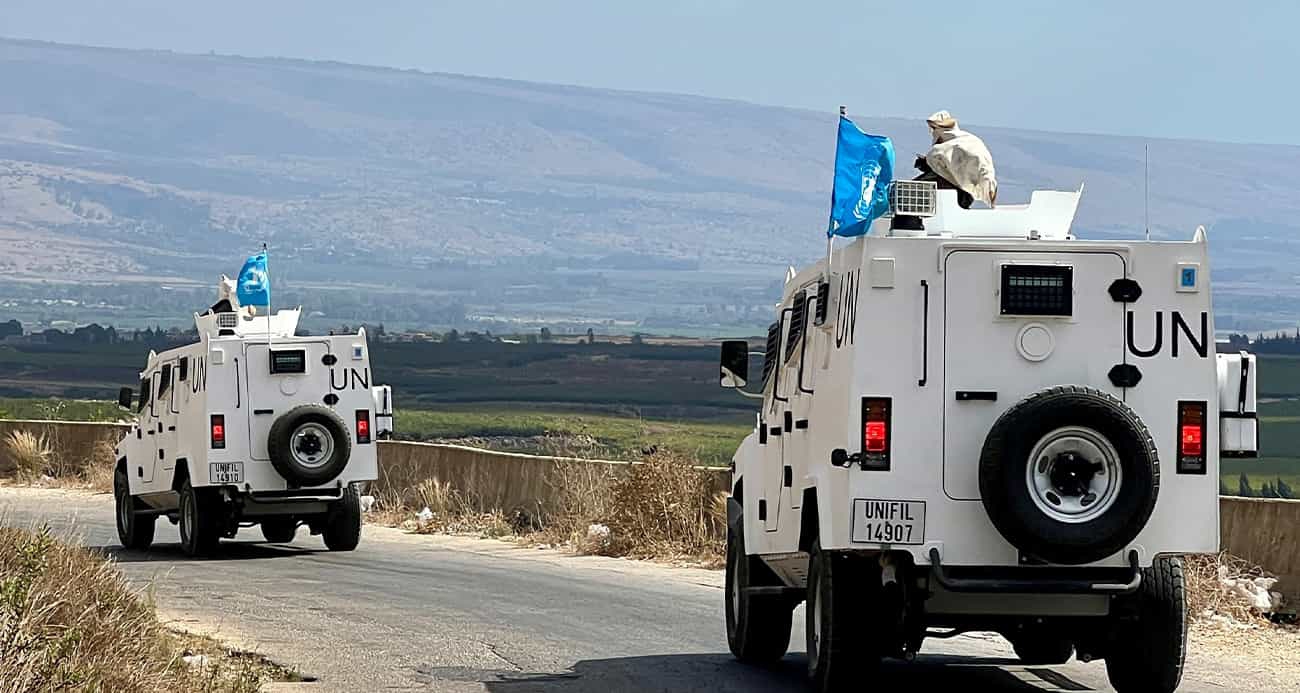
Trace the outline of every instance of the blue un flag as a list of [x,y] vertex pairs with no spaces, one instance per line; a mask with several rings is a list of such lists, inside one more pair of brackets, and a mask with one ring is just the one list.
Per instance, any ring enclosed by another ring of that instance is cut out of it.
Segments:
[[270,306],[270,285],[267,264],[267,256],[265,251],[248,258],[244,264],[237,279],[237,297],[241,306]]
[[835,165],[835,174],[828,236],[857,236],[866,233],[872,221],[889,211],[888,187],[892,179],[894,164],[894,149],[889,137],[866,134],[848,118],[840,116]]

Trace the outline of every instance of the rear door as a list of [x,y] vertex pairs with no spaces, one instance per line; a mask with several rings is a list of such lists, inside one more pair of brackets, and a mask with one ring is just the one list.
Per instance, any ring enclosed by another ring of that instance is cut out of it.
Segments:
[[1059,385],[1087,385],[1123,398],[1123,389],[1115,386],[1107,375],[1114,366],[1125,363],[1124,332],[1124,304],[1113,299],[1108,290],[1113,282],[1125,276],[1125,259],[1114,252],[1055,253],[958,250],[945,257],[945,335],[944,342],[945,406],[943,426],[944,444],[944,490],[949,497],[959,500],[979,500],[978,463],[985,437],[1000,414],[1036,390]]
[[267,445],[270,429],[275,420],[292,408],[301,404],[328,404],[326,397],[331,394],[331,369],[325,357],[330,354],[330,343],[326,341],[297,341],[282,343],[251,342],[245,344],[246,368],[245,373],[249,404],[248,408],[251,457],[255,460],[269,461]]
[[138,424],[143,433],[143,439],[147,443],[141,447],[148,459],[135,462],[137,479],[146,484],[152,483],[161,456],[165,455],[166,443],[162,435],[164,428],[162,420],[167,408],[167,401],[158,395],[162,385],[160,366],[155,366],[141,386],[148,388],[148,402],[141,411]]
[[155,460],[156,472],[169,479],[178,457],[179,437],[178,429],[179,415],[178,405],[180,401],[177,391],[178,361],[175,357],[162,362],[156,380],[154,409],[158,417],[157,434],[158,453]]
[[772,398],[765,404],[760,423],[765,427],[765,432],[760,433],[760,447],[763,457],[762,482],[762,496],[759,507],[759,514],[767,531],[779,530],[779,517],[782,504],[782,479],[786,439],[784,421],[792,416],[790,409],[790,369],[784,365],[784,348],[788,338],[790,312],[784,311],[776,325],[776,333],[769,332],[765,360],[765,375],[770,366],[770,378],[774,379]]

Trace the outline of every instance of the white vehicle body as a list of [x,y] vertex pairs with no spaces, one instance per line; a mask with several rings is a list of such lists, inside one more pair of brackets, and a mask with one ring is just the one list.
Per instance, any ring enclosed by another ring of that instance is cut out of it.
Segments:
[[[1069,230],[1080,193],[1035,191],[1030,204],[963,210],[954,191],[917,189],[924,229],[902,231],[890,216],[876,221],[868,234],[835,249],[829,260],[788,275],[776,321],[769,333],[758,423],[733,456],[732,532],[743,535],[743,552],[770,570],[768,582],[752,588],[765,595],[782,591],[795,602],[816,589],[808,584],[813,553],[869,559],[875,581],[903,585],[907,623],[880,655],[913,653],[932,627],[1020,632],[1028,625],[1114,615],[1116,605],[1161,556],[1218,551],[1219,453],[1251,457],[1256,449],[1255,358],[1246,353],[1216,354],[1206,237],[1200,229],[1189,242],[1075,240]],[[993,430],[1049,394],[1071,403],[1083,397],[1123,418],[1136,417],[1154,444],[1151,489],[1141,491],[1150,516],[1138,511],[1106,545],[1067,546],[1074,531],[1122,512],[1144,479],[1125,458],[1124,445],[1090,434],[1088,426],[1054,428],[1024,459],[997,462]],[[1106,657],[1103,629],[1054,630],[1084,657]],[[1037,541],[1020,541],[1014,518],[1028,515],[1040,511]],[[723,384],[737,387],[746,376],[729,367],[724,353]],[[1069,465],[1092,456],[1091,468],[1079,473]],[[990,499],[1005,488],[1020,501]]]
[[[199,342],[148,356],[136,402],[137,421],[117,447],[118,471],[123,475],[135,517],[183,519],[183,487],[194,489],[206,513],[216,516],[209,528],[221,536],[232,537],[240,523],[288,523],[288,537],[300,521],[321,532],[324,519],[363,484],[378,478],[376,443],[392,431],[391,390],[373,383],[365,330],[350,335],[295,336],[299,310],[282,310],[272,315],[254,316],[239,310],[195,316]],[[273,441],[276,423],[293,412],[316,415],[321,422],[278,433],[295,445],[282,444],[277,461]],[[124,391],[124,404],[133,399]]]

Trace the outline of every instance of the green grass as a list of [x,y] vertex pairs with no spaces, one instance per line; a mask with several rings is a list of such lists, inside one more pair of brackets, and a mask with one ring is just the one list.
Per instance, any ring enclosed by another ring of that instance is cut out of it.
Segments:
[[[542,411],[521,406],[494,407],[485,405],[468,408],[406,409],[398,405],[395,424],[398,439],[415,440],[473,438],[556,436],[562,441],[585,435],[597,443],[588,450],[578,446],[526,446],[512,449],[523,452],[558,454],[569,453],[625,459],[640,459],[643,449],[651,446],[690,458],[707,465],[726,465],[742,439],[752,428],[752,424],[712,421],[653,419],[606,413]],[[116,421],[123,415],[114,403],[102,401],[23,398],[0,398],[0,418],[21,419],[53,419],[75,421]]]
[[[1257,492],[1265,482],[1274,483],[1280,478],[1296,490],[1300,492],[1300,401],[1263,402],[1259,408],[1261,457],[1257,459],[1221,459],[1221,480],[1232,495],[1238,492],[1240,474],[1246,474],[1253,489]],[[1272,367],[1281,361],[1290,361],[1300,364],[1300,360],[1272,357],[1265,362],[1264,367]]]
[[1296,491],[1300,493],[1300,458],[1261,458],[1253,460],[1224,460],[1221,464],[1221,480],[1231,494],[1236,496],[1239,486],[1239,478],[1242,473],[1246,474],[1252,488],[1257,493],[1265,483],[1274,483],[1280,478]]
[[[702,464],[727,465],[741,440],[753,427],[746,424],[648,419],[610,414],[544,412],[519,408],[437,410],[398,410],[395,423],[399,438],[412,439],[485,437],[507,436],[518,437],[553,435],[569,438],[588,435],[600,445],[594,452],[620,459],[638,459],[645,448],[652,446],[697,460]],[[554,450],[530,450],[538,452],[558,452]]]
[[91,400],[84,400],[25,398],[0,398],[0,419],[45,419],[71,421],[117,421],[129,417],[126,413],[121,411],[114,402]]
[[1262,355],[1260,359],[1258,379],[1258,392],[1261,397],[1277,397],[1300,396],[1300,357],[1285,355]]

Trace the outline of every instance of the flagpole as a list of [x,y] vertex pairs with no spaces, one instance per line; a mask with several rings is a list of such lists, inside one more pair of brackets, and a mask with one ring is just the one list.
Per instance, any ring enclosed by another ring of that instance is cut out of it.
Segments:
[[[834,234],[832,229],[832,233],[828,233],[826,259],[825,276],[828,282],[832,273],[832,264],[833,244]],[[839,105],[839,114],[840,118],[846,117],[847,109],[847,105]],[[835,179],[833,174],[832,189],[834,190]],[[838,135],[837,137],[837,151],[838,149]],[[835,210],[832,207],[832,216]],[[834,223],[833,220],[829,223]]]
[[268,360],[272,358],[270,353],[272,348],[272,335],[271,322],[273,314],[271,300],[271,289],[269,275],[269,254],[267,250],[267,245],[264,241],[262,245],[262,251],[265,258],[265,277],[267,296],[267,318]]

